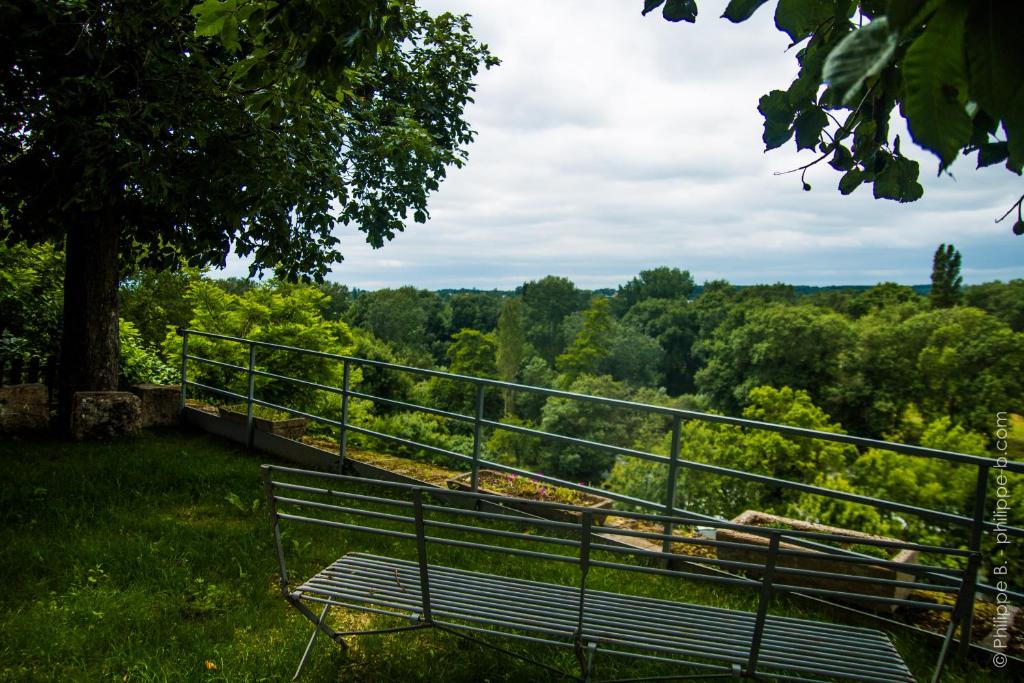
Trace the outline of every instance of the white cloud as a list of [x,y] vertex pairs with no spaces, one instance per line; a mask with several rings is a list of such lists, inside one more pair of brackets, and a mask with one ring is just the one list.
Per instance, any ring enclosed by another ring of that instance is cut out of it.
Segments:
[[428,10],[472,13],[475,33],[504,63],[479,75],[476,102],[466,113],[478,135],[465,168],[453,171],[430,203],[431,219],[426,225],[413,224],[382,250],[371,250],[354,229],[342,233],[345,262],[335,268],[332,279],[365,288],[411,284],[430,288],[467,286],[508,288],[549,273],[568,276],[583,287],[615,286],[644,268],[668,264],[689,269],[699,279],[725,278],[738,284],[782,280],[799,284],[873,283],[881,279],[920,284],[928,281],[932,253],[939,242],[954,242],[964,255],[964,274],[969,281],[1020,276],[1024,239],[1014,239],[1007,224],[992,224],[1020,192],[1019,181],[998,167],[975,173],[972,159],[954,165],[957,179],[934,177],[935,159],[913,148],[905,131],[903,150],[921,161],[925,198],[910,206],[872,199],[869,186],[846,198],[836,191],[839,175],[823,164],[808,173],[813,192],[802,192],[799,175],[774,176],[814,158],[811,153],[796,154],[791,145],[764,155],[757,99],[771,89],[788,87],[797,67],[786,37],[773,27],[770,7],[762,8],[750,22],[736,26],[718,18],[726,2],[703,3],[697,25],[671,24],[656,16],[640,17],[641,0],[518,0],[514,2],[423,1]]

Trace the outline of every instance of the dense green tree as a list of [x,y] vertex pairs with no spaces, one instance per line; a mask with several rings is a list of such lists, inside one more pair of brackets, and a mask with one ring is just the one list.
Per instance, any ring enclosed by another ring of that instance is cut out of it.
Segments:
[[447,354],[450,360],[449,371],[453,373],[478,377],[495,378],[497,374],[496,360],[498,347],[495,335],[491,333],[485,333],[472,329],[464,329],[453,335],[452,342],[448,349]]
[[[413,387],[413,380],[409,373],[371,365],[360,365],[361,376],[357,384],[353,384],[352,388],[367,394],[393,400],[406,402],[410,399]],[[368,331],[353,327],[352,332],[354,344],[350,355],[363,359],[394,364],[398,364],[398,358],[391,347]],[[381,414],[395,412],[396,408],[380,403],[374,403],[374,413]],[[332,311],[332,304],[328,303],[326,307],[327,316]]]
[[186,326],[192,317],[192,311],[185,295],[191,283],[200,278],[200,270],[193,268],[181,268],[173,270],[157,270],[145,268],[122,280],[119,296],[120,314],[123,319],[132,323],[143,343],[153,347],[159,346],[167,336],[168,330]]
[[[554,388],[557,381],[557,375],[547,362],[540,356],[532,355],[524,363],[520,375],[521,383],[530,386],[549,388]],[[517,392],[514,400],[517,408],[517,416],[525,420],[537,422],[541,419],[541,412],[546,400],[545,396],[532,392]]]
[[[1014,333],[1004,322],[977,309],[961,307],[937,311],[920,320],[929,330],[927,340],[916,356],[916,370],[922,381],[922,392],[918,402],[923,414],[929,421],[946,417],[975,431],[984,433],[989,430],[995,413],[1001,410],[1020,412],[1024,407],[1024,385],[1019,378],[1024,377],[1024,333]],[[910,319],[907,324],[914,324],[916,319]]]
[[652,299],[685,299],[689,297],[695,286],[694,280],[688,271],[663,266],[656,268],[642,271],[628,283],[619,287],[616,296],[612,299],[614,311],[621,317],[631,308],[640,302]]
[[146,341],[132,322],[122,319],[119,323],[119,335],[121,359],[120,366],[120,382],[127,386],[146,383],[151,383],[169,385],[178,382],[180,378],[180,370],[169,365],[158,355],[153,344]]
[[427,198],[452,166],[462,165],[474,133],[463,117],[478,67],[495,63],[486,49],[471,37],[468,19],[445,14],[433,18],[407,1],[361,0],[343,4],[321,0],[275,3],[253,0],[236,2],[163,0],[117,3],[94,1],[48,3],[16,0],[0,4],[0,239],[7,243],[65,241],[66,263],[61,393],[65,408],[74,390],[115,388],[118,374],[118,281],[121,273],[143,266],[166,268],[185,258],[193,265],[223,265],[231,251],[250,259],[252,271],[273,267],[282,277],[321,276],[341,257],[335,227],[353,222],[376,247],[404,228],[407,217],[425,222]]
[[480,292],[460,292],[450,297],[448,303],[451,309],[451,334],[463,329],[473,329],[485,332],[492,332],[497,325],[499,314],[502,308],[503,298],[494,293]]
[[[821,156],[799,168],[804,189],[811,190],[805,179],[807,168],[824,161],[843,174],[838,189],[847,195],[863,184],[872,184],[875,197],[905,202],[920,199],[919,164],[901,154],[900,139],[889,127],[895,109],[904,118],[915,143],[937,156],[941,173],[960,155],[977,154],[977,167],[1003,163],[1018,176],[1024,166],[1024,52],[1018,49],[1017,27],[1024,23],[1024,4],[957,0],[882,2],[876,0],[779,0],[775,5],[775,25],[790,38],[800,69],[788,90],[774,90],[761,98],[758,109],[765,118],[763,139],[767,149],[776,148],[795,138],[796,149],[815,149]],[[692,0],[644,0],[644,14],[664,4],[664,16],[671,21],[695,21],[698,4]],[[723,16],[736,23],[747,20],[766,0],[730,0]]]
[[45,243],[32,247],[21,245],[7,246],[0,240],[0,362],[36,357],[44,360],[58,355],[61,333],[61,305],[63,294],[64,257],[62,252],[51,244]]
[[966,287],[964,291],[964,301],[966,305],[981,309],[1005,322],[1014,332],[1024,332],[1024,279],[1016,279],[1005,283],[997,281]]
[[[709,464],[806,483],[813,483],[822,472],[839,472],[855,458],[856,451],[852,446],[802,438],[794,438],[763,430],[747,430],[692,419],[684,424],[681,441],[681,458],[686,461]],[[684,467],[679,472],[677,484],[677,504],[681,509],[731,518],[747,508],[784,514],[793,512],[801,496],[791,489],[770,486]],[[843,431],[823,411],[812,403],[807,393],[787,388],[758,387],[751,391],[743,414],[745,418],[833,432]],[[631,458],[619,458],[609,478],[609,485],[622,492],[657,502],[664,502],[668,468],[663,464]],[[657,452],[667,455],[672,434],[666,434]]]
[[210,280],[215,284],[229,293],[240,296],[244,295],[247,291],[259,285],[259,280],[252,278],[245,278],[234,276],[223,278],[218,278]]
[[837,314],[812,307],[773,304],[763,307],[742,306],[734,308],[726,322],[719,326],[705,344],[706,364],[695,376],[697,388],[710,397],[714,406],[731,414],[737,414],[753,388],[764,385],[779,387],[786,386],[811,392],[814,399],[819,399],[824,388],[832,384],[838,374],[837,363],[839,354],[855,342],[853,328],[846,318]]
[[[543,431],[590,440],[612,445],[627,446],[632,443],[632,435],[638,415],[596,402],[551,397],[544,403],[541,425]],[[616,457],[606,452],[548,440],[527,461],[536,470],[573,481],[600,482],[612,467]],[[577,393],[627,400],[632,396],[629,387],[606,376],[583,375],[569,386],[568,390]]]
[[942,244],[937,249],[933,258],[933,267],[931,277],[931,289],[929,295],[930,304],[935,308],[948,308],[960,303],[962,296],[961,288],[962,284],[961,267],[961,254],[951,245]]
[[539,355],[553,366],[556,358],[565,348],[567,342],[563,333],[563,322],[568,315],[586,308],[589,298],[568,279],[549,275],[539,280],[525,283],[521,292],[527,323],[527,336]]
[[392,346],[403,362],[427,366],[443,360],[445,343],[450,322],[450,310],[436,293],[405,286],[397,289],[383,289],[371,292],[362,292],[356,299],[349,312],[348,321],[369,331]]
[[984,433],[989,429],[992,415],[1001,410],[1017,410],[1024,402],[1024,389],[1018,379],[1024,371],[1024,336],[1014,332],[1002,321],[978,309],[963,307],[919,311],[912,303],[885,309],[861,319],[856,325],[857,343],[847,347],[839,359],[839,378],[827,392],[845,423],[862,433],[878,437],[896,431],[907,408],[915,405],[928,423],[945,417],[972,430]]
[[325,316],[331,320],[341,320],[346,318],[354,299],[353,294],[347,286],[336,282],[324,281],[317,285],[322,292],[329,297],[329,301],[325,309]]
[[693,391],[693,376],[699,366],[693,352],[693,347],[698,331],[697,308],[685,299],[650,299],[633,306],[623,320],[624,325],[633,327],[657,341],[663,352],[660,369],[667,392],[673,396]]
[[[327,320],[323,315],[329,298],[313,286],[290,284],[275,280],[249,290],[241,296],[232,294],[204,279],[192,283],[186,295],[193,312],[190,328],[329,353],[351,355],[354,345],[352,332],[344,322]],[[335,387],[342,386],[343,363],[333,359],[262,348],[256,351],[257,367],[273,373]],[[323,415],[337,415],[340,408],[340,397],[336,394],[266,378],[256,378],[256,397],[277,404]],[[247,345],[200,337],[189,337],[189,352],[198,356],[243,367],[248,365],[249,355]],[[189,368],[190,378],[201,383],[244,395],[247,390],[246,373],[206,364],[192,363]],[[180,358],[182,339],[171,331],[164,342],[164,351],[167,358]],[[358,385],[362,373],[356,368],[351,380]]]
[[852,297],[846,312],[852,316],[858,318],[873,312],[895,305],[910,302],[921,302],[921,297],[910,287],[890,282],[885,282],[876,285],[867,290]]
[[[504,299],[498,320],[495,334],[497,343],[496,365],[498,378],[507,382],[516,382],[527,353],[527,346],[522,302],[519,297]],[[503,392],[504,404],[504,413],[506,417],[515,415],[515,391],[507,389]]]
[[598,374],[603,363],[611,354],[611,340],[615,322],[611,312],[611,305],[609,299],[599,296],[592,300],[588,309],[583,313],[580,328],[564,352],[556,358],[556,369],[566,377],[566,383],[571,384],[582,374]]
[[920,380],[914,360],[926,341],[927,330],[918,325],[904,325],[906,321],[920,312],[920,307],[913,302],[876,309],[853,323],[857,342],[844,348],[837,359],[837,379],[831,386],[823,388],[832,413],[853,433],[878,438],[894,433],[908,408],[920,395]]

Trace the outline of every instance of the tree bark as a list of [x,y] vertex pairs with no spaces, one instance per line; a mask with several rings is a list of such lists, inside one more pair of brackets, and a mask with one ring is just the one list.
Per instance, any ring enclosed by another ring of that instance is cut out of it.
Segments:
[[59,416],[61,428],[70,429],[73,394],[78,391],[104,391],[117,390],[120,358],[118,317],[119,251],[119,226],[97,214],[80,216],[70,228],[66,242],[66,260],[59,388]]

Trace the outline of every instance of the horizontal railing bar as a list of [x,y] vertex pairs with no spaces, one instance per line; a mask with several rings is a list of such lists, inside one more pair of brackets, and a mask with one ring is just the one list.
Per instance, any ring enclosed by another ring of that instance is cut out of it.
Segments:
[[224,368],[243,372],[247,372],[248,368],[224,362],[193,355],[186,355],[186,359],[195,361],[200,363]]
[[395,514],[350,507],[334,505],[305,499],[299,499],[279,496],[275,496],[275,501],[284,504],[336,512],[405,523],[415,523],[415,518]]
[[522,524],[527,524],[531,526],[541,526],[578,532],[582,529],[579,523],[558,521],[534,516],[530,517],[520,515],[495,513],[477,510],[429,504],[422,504],[423,509],[448,514],[461,514],[491,520]]
[[886,604],[913,607],[931,610],[953,612],[954,605],[946,605],[939,603],[910,600],[875,595],[801,586],[773,583],[773,588],[779,592],[821,595],[856,600],[864,600]]
[[342,426],[340,422],[327,418],[295,409],[259,399],[253,398],[252,400],[254,404],[295,415],[301,416],[314,421],[338,427]]
[[484,426],[520,434],[562,442],[617,454],[635,457],[646,460],[667,464],[670,460],[666,457],[653,454],[647,452],[588,440],[534,429],[517,425],[513,425],[485,419],[480,422]]
[[349,530],[356,531],[367,532],[373,534],[382,535],[405,539],[416,539],[415,533],[390,530],[377,527],[369,527],[304,516],[281,512],[277,512],[274,516],[279,519]]
[[424,444],[388,434],[349,424],[346,429],[350,431],[370,436],[387,440],[415,448],[464,461],[471,462],[472,458],[466,455],[426,444]]
[[344,390],[340,388],[315,382],[273,373],[268,371],[254,370],[253,373],[256,376],[269,378],[303,386],[309,388],[325,391],[338,394],[343,394]]
[[700,556],[669,553],[658,550],[651,550],[629,546],[619,546],[593,542],[589,545],[592,551],[596,550],[639,557],[702,563],[717,566],[749,570],[764,570],[765,565],[761,563],[719,559]]
[[178,331],[181,333],[295,352],[299,354],[308,355],[422,375],[443,378],[511,390],[603,404],[640,412],[648,412],[740,427],[772,431],[793,436],[799,436],[897,452],[917,456],[975,465],[983,465],[1024,474],[1024,462],[1009,461],[1003,462],[996,459],[874,439],[764,422],[663,406],[658,406],[540,387],[536,387],[497,380],[463,375],[407,366],[252,340],[189,329]]
[[466,415],[406,402],[381,397],[361,392],[350,390],[348,396],[368,400],[390,406],[412,410],[455,420],[473,423],[475,418]]
[[[590,548],[604,550],[608,552],[633,555],[668,560],[678,560],[718,566],[759,571],[764,571],[765,567],[764,563],[733,560],[724,560],[699,556],[683,555],[661,551],[609,545],[600,543],[592,543]],[[832,572],[803,569],[776,565],[775,572],[801,576],[820,577],[900,587],[930,589],[942,592],[956,592],[957,588],[898,580],[844,573],[840,571]],[[745,550],[763,551],[767,549],[763,546],[741,544]],[[923,568],[919,565],[906,565],[919,569]],[[960,582],[951,578],[958,586]],[[819,555],[813,559],[820,559]]]
[[825,571],[778,565],[774,568],[776,573],[802,577],[823,578],[882,586],[888,586],[900,588],[907,588],[913,590],[925,590],[944,593],[957,593],[960,589],[961,582],[955,581],[951,584],[944,584],[923,583],[898,579],[890,579],[882,577],[868,576],[839,572],[834,573]]
[[[669,535],[662,532],[620,528],[606,525],[593,527],[594,533],[612,533],[660,541],[718,547],[748,547],[752,544],[739,541],[724,541],[717,539],[691,537],[674,534]],[[889,562],[898,567],[911,566],[920,566],[872,557],[842,548],[814,543],[815,550],[811,552],[793,549],[780,548],[779,553],[811,557],[834,557],[838,560],[881,564]],[[913,550],[958,556],[969,556],[972,551],[893,540],[872,539],[879,545],[904,550]],[[830,535],[817,532],[808,532],[784,531],[770,527],[746,527],[757,530],[757,535],[766,537],[775,532],[780,534],[780,539],[783,543],[798,542],[798,538],[790,538],[791,534],[808,534],[835,542],[841,537],[843,543],[860,543],[861,539],[842,535]],[[727,526],[733,523],[719,521],[715,528],[739,531],[739,525]],[[610,511],[607,516],[615,517],[621,514],[617,511]],[[689,526],[702,526],[703,519],[700,524]],[[823,552],[815,552],[820,548]]]
[[[502,514],[441,505],[423,504],[422,509],[447,514],[457,514],[468,515],[485,519],[537,526],[542,526],[571,531],[580,531],[580,524],[520,515]],[[410,508],[414,507],[412,502],[352,493],[330,489],[312,487],[277,481],[273,481],[271,487],[294,491],[322,495],[328,495],[348,499],[374,503],[390,504],[397,507]],[[274,495],[274,500],[283,500],[280,496]]]
[[665,576],[691,578],[709,582],[750,587],[760,586],[761,582],[756,580],[738,577],[703,574],[635,565],[591,559],[589,565],[611,569],[656,574]]
[[200,383],[189,380],[185,382],[187,386],[197,388],[222,396],[238,399],[246,402],[249,398],[246,396]]
[[486,527],[462,525],[455,523],[426,519],[423,525],[468,533],[475,533],[536,542],[549,543],[555,545],[578,548],[582,544],[578,540],[503,530]]
[[[653,502],[619,493],[602,489],[596,487],[575,483],[496,462],[480,459],[480,465],[486,468],[520,476],[561,487],[600,496],[616,501],[648,508],[662,510],[664,506]],[[694,516],[700,523],[716,520],[712,516],[680,510]],[[651,513],[629,513],[625,511],[614,511],[614,516],[642,515]]]
[[[279,488],[292,491],[324,495],[331,495],[337,497],[367,502],[388,504],[396,507],[409,508],[414,508],[413,502],[359,494],[331,489],[312,487],[287,482],[275,481],[271,482],[273,488]],[[277,499],[276,494],[273,498]]]
[[497,546],[432,536],[425,536],[427,542],[444,545],[482,550],[533,558],[564,562],[574,564],[579,564],[579,558],[575,556],[560,555],[549,553]]

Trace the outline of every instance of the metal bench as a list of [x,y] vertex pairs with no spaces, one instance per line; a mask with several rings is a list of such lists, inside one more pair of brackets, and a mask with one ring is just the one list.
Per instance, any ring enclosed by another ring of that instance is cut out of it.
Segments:
[[[862,541],[871,545],[962,557],[965,569],[937,571],[932,567],[836,553],[834,573],[791,566],[791,558],[812,555],[819,567],[830,543],[849,543],[848,537],[737,525],[653,514],[599,511],[554,503],[542,504],[562,516],[576,516],[578,522],[537,519],[500,507],[502,496],[437,489],[266,465],[263,469],[284,597],[315,625],[294,677],[298,679],[320,632],[344,646],[344,637],[434,628],[501,650],[488,640],[496,636],[573,648],[580,669],[579,676],[555,669],[558,673],[589,682],[597,653],[684,665],[689,671],[673,678],[750,678],[788,680],[850,680],[895,683],[916,680],[885,633],[868,628],[768,615],[774,594],[800,593],[952,612],[931,680],[939,681],[959,618],[972,597],[979,554],[967,551],[906,543]],[[280,531],[281,522],[297,522],[406,540],[415,546],[415,560],[351,551],[293,587],[289,581]],[[628,572],[639,581],[650,574],[752,588],[759,592],[756,613],[592,589],[587,579],[595,568]],[[532,561],[578,565],[578,584],[567,585],[467,570],[429,562],[428,549],[433,546],[524,557]],[[764,554],[763,563],[739,562],[623,546],[608,538],[613,534],[689,548],[730,545]],[[334,606],[403,619],[407,624],[364,631],[337,631],[327,621]],[[673,527],[698,525],[735,529],[766,539],[763,545],[672,535]],[[878,585],[923,588],[957,595],[953,606],[878,595]],[[880,578],[857,568],[888,567],[932,583]],[[844,581],[854,589],[808,588],[800,579],[814,579],[817,587],[823,579]],[[633,530],[605,526],[605,513],[632,519]],[[548,670],[550,664],[502,650]],[[818,542],[815,550],[794,549],[794,543]],[[643,523],[663,526],[662,532],[643,531]]]

